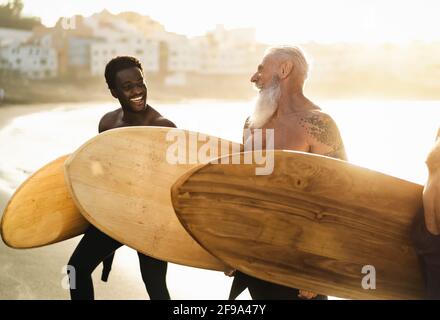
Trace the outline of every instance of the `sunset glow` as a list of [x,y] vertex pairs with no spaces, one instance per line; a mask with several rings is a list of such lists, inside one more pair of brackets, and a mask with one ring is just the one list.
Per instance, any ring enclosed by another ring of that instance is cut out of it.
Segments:
[[107,9],[113,13],[125,11],[133,11],[150,16],[164,25],[168,31],[184,34],[191,36],[204,34],[207,30],[215,28],[215,24],[223,24],[228,28],[243,27],[254,27],[257,31],[257,40],[267,43],[312,42],[328,43],[337,42],[380,43],[386,42],[403,43],[416,40],[429,42],[440,41],[440,31],[438,20],[438,12],[440,12],[440,4],[437,0],[402,1],[388,0],[384,1],[342,0],[327,1],[323,0],[297,1],[274,0],[269,2],[258,2],[246,0],[203,1],[199,0],[174,1],[170,0],[156,1],[141,1],[127,0],[122,2],[117,0],[101,1],[82,0],[57,2],[46,0],[25,0],[25,14],[39,16],[46,25],[52,26],[60,16],[71,16],[75,14],[89,15]]

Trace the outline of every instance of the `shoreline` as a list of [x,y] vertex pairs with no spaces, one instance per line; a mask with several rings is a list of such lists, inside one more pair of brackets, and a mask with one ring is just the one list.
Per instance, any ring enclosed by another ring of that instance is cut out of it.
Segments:
[[[7,99],[0,101],[0,109],[21,106],[32,107],[41,105],[45,105],[49,106],[57,104],[73,104],[96,103],[105,103],[114,104],[118,102],[108,94],[97,97],[92,97],[81,99],[56,99],[52,98],[46,99],[33,99],[31,98],[27,100]],[[440,101],[440,96],[433,96],[395,95],[325,95],[309,93],[304,93],[313,100],[321,100],[369,101]],[[170,104],[177,103],[178,104],[190,101],[223,101],[227,102],[242,101],[249,101],[255,98],[258,94],[252,95],[240,95],[236,96],[232,95],[219,96],[209,95],[179,95],[181,96],[173,95],[151,94],[153,95],[147,99],[153,103]]]
[[[0,104],[0,109],[6,106],[65,103],[104,103],[114,101],[104,80],[99,77],[81,79],[65,78],[56,78],[48,80],[31,81],[27,79],[11,78],[0,78],[0,89],[4,89],[4,96]],[[187,101],[202,100],[239,101],[250,100],[257,96],[257,92],[247,76],[216,76],[204,77],[191,75],[184,84],[176,86],[164,84],[164,78],[156,75],[146,75],[146,80],[149,100],[161,103],[181,103]],[[312,79],[306,83],[304,91],[306,96],[314,100],[352,100],[389,101],[393,100],[420,101],[435,101],[440,100],[440,91],[433,87],[410,89],[406,84],[397,83],[391,88],[385,89],[371,84],[362,86],[357,83],[346,85],[341,82],[330,82],[317,79]]]

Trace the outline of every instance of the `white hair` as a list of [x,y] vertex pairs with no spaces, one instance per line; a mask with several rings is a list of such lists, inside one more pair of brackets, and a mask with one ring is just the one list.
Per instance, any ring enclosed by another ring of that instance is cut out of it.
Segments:
[[297,74],[303,82],[307,79],[309,70],[309,64],[307,60],[306,56],[304,52],[300,47],[294,46],[278,46],[274,47],[271,47],[266,50],[266,55],[271,54],[279,57],[284,60],[282,61],[289,60],[294,64],[294,69]]
[[255,106],[254,111],[249,120],[249,128],[255,129],[256,128],[262,128],[273,115],[276,111],[278,107],[278,103],[281,95],[280,79],[275,75],[272,79],[270,85],[266,88],[260,90],[257,100],[255,102]]

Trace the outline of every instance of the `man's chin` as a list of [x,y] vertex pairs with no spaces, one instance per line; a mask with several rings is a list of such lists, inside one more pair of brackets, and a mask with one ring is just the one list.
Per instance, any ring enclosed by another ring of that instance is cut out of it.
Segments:
[[146,102],[140,103],[136,103],[130,102],[130,109],[134,112],[138,112],[142,111],[146,109]]

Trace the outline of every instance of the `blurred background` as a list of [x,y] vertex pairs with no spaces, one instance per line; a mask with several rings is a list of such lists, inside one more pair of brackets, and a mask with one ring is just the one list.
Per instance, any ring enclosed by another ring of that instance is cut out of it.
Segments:
[[[71,152],[97,133],[98,122],[105,113],[120,106],[110,95],[103,76],[106,62],[118,55],[134,55],[142,61],[149,91],[149,103],[181,128],[204,132],[239,142],[244,119],[253,111],[255,93],[249,80],[268,46],[278,44],[299,45],[304,49],[312,66],[304,93],[335,119],[341,131],[351,162],[404,179],[423,184],[427,176],[424,161],[440,124],[440,25],[438,18],[440,3],[435,0],[380,1],[338,0],[282,1],[259,2],[242,0],[204,1],[200,0],[172,1],[99,1],[73,0],[58,2],[44,0],[0,1],[0,211],[17,187],[33,172],[51,160]],[[75,239],[33,250],[13,250],[0,243],[0,299],[69,299],[69,293],[61,287],[62,271],[79,239]],[[227,297],[231,280],[220,273],[171,265],[168,274],[169,288],[173,299],[223,299]],[[109,284],[99,282],[99,269],[96,273],[96,298],[101,299],[148,299],[141,280],[136,253],[127,247],[117,252]],[[250,295],[246,292],[239,298],[248,299]]]

